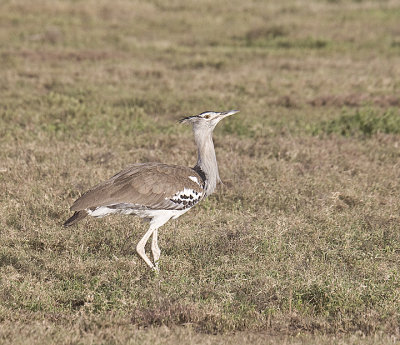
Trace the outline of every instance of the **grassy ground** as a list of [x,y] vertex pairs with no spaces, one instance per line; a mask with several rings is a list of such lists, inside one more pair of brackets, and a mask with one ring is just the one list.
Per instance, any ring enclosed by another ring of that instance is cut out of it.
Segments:
[[[393,344],[400,338],[400,116],[400,5],[398,1],[219,1],[104,1],[5,0],[0,3],[0,342],[14,344],[146,343],[341,344]],[[156,277],[135,254],[135,247],[146,228],[138,219],[126,216],[84,221],[78,226],[65,229],[60,225],[71,214],[67,209],[80,193],[132,162],[161,161],[194,166],[195,149],[190,128],[176,124],[178,118],[208,110],[237,109],[242,112],[218,125],[214,135],[221,176],[225,184],[218,192],[181,218],[161,228],[161,274]]]

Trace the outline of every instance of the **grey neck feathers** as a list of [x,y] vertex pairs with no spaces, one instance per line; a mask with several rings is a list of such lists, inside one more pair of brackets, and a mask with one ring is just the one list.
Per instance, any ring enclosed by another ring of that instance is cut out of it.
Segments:
[[205,183],[205,196],[212,194],[216,188],[217,183],[220,182],[218,167],[214,146],[212,138],[212,130],[205,135],[194,130],[195,141],[197,146],[198,152],[198,158],[197,163],[194,169],[200,169],[204,174],[206,178]]

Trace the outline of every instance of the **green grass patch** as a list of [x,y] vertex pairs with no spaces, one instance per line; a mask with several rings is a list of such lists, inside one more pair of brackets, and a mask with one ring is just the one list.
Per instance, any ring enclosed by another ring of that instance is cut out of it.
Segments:
[[320,122],[311,126],[309,130],[313,135],[328,134],[326,135],[335,134],[348,137],[370,137],[373,135],[381,133],[392,134],[400,134],[400,115],[398,109],[392,109],[381,111],[371,108],[362,108],[351,113],[346,109],[338,118]]
[[228,121],[227,121],[221,126],[222,128],[223,133],[230,135],[235,135],[241,137],[245,137],[250,138],[254,137],[254,136],[256,132],[252,128],[251,124],[247,121],[241,118],[233,116],[228,123]]
[[243,37],[238,39],[241,42],[248,47],[263,47],[279,49],[304,49],[309,50],[326,48],[330,44],[329,40],[318,37],[313,37],[309,36],[300,38],[292,35],[290,31],[296,30],[281,26],[272,26],[268,27],[262,27],[248,31]]

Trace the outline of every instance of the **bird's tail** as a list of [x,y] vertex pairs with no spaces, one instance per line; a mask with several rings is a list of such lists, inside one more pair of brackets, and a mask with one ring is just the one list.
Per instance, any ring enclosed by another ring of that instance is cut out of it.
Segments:
[[86,217],[88,214],[86,210],[79,210],[81,211],[76,211],[68,220],[67,219],[63,225],[65,227],[71,226],[72,225],[76,223]]

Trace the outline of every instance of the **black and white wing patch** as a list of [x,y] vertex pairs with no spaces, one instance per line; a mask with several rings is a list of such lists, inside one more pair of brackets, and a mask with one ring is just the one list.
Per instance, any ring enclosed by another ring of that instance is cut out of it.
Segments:
[[169,200],[176,204],[178,209],[185,209],[193,207],[196,204],[201,200],[203,194],[202,193],[189,188],[184,188],[183,190],[176,193],[172,196]]

